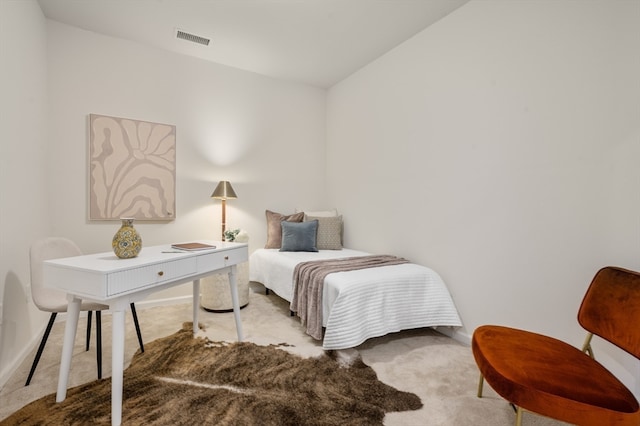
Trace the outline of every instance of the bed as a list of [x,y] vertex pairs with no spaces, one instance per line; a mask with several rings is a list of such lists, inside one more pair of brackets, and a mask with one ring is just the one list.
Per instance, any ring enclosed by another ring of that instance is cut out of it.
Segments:
[[[335,350],[356,347],[368,339],[407,329],[442,326],[459,327],[462,323],[446,285],[435,271],[394,256],[372,254],[342,247],[343,221],[335,209],[327,211],[303,211],[298,209],[294,214],[286,215],[266,210],[267,228],[266,248],[255,250],[249,258],[250,281],[258,282],[290,303],[291,310],[299,315],[308,335],[322,341],[323,350]],[[316,268],[323,269],[323,274],[314,275],[301,273]],[[314,296],[302,301],[301,296],[311,293],[306,288],[313,288]],[[313,315],[309,316],[308,301],[313,301]],[[352,270],[359,261],[361,269]],[[326,263],[340,264],[329,268]],[[349,262],[349,267],[342,267],[344,262]]]
[[[441,326],[462,326],[461,321],[447,288],[438,274],[429,268],[411,263],[359,270],[333,273],[326,276],[322,293],[322,324],[324,328],[323,349],[328,350],[346,349],[357,346],[368,339],[407,329]],[[257,249],[250,257],[250,280],[261,283],[269,290],[291,303],[294,294],[293,273],[297,264],[314,260],[366,256],[370,253],[344,248],[340,250],[320,250],[316,252],[282,252],[277,249]]]

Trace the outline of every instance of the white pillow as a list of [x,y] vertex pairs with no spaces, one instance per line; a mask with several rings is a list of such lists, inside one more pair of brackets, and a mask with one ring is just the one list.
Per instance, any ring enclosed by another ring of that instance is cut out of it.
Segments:
[[303,212],[308,216],[317,217],[334,217],[338,216],[338,213],[336,208],[330,209],[331,210],[313,211],[309,211],[298,208],[296,208],[294,213],[298,213]]

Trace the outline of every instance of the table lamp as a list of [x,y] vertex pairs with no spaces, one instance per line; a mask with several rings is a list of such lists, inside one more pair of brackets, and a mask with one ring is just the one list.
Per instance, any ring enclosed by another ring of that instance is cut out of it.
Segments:
[[237,196],[231,185],[229,181],[220,181],[213,192],[211,197],[215,199],[220,199],[222,204],[222,241],[225,241],[226,215],[226,199],[237,199]]

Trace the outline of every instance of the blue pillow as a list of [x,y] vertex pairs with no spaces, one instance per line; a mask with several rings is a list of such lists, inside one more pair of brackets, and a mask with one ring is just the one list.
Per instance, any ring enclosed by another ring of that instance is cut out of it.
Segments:
[[317,237],[318,219],[306,222],[291,222],[283,221],[281,222],[282,230],[282,243],[280,251],[296,251],[317,252],[318,250],[316,244]]

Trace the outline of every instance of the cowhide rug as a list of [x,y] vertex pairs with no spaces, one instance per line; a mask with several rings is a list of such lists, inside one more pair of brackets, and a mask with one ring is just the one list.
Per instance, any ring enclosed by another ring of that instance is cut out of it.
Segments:
[[[252,343],[234,343],[212,342],[205,338],[193,338],[191,323],[185,323],[182,329],[173,335],[145,344],[145,352],[136,354],[124,373],[123,408],[123,425],[381,425],[386,412],[419,409],[423,404],[415,394],[400,391],[379,381],[374,371],[358,357],[345,367],[331,352],[316,358],[303,358],[278,348],[285,345],[260,346]],[[110,424],[111,379],[106,377],[68,390],[66,400],[55,404],[55,394],[48,395],[27,405],[3,421],[1,425],[77,425]]]

